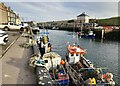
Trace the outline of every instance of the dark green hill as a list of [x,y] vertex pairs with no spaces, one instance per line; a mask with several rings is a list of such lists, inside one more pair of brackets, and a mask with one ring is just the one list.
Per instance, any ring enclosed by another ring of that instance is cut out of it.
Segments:
[[102,19],[98,19],[97,21],[100,26],[105,26],[103,25],[107,26],[108,25],[109,26],[118,25],[116,26],[120,25],[120,17],[111,17],[113,18]]

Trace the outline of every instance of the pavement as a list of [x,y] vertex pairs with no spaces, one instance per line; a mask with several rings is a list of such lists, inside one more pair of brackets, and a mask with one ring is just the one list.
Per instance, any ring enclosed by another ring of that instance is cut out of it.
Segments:
[[36,84],[36,78],[32,68],[29,67],[28,62],[29,59],[31,54],[32,54],[32,49],[30,48],[23,48],[19,46],[21,44],[26,42],[27,40],[28,42],[28,38],[21,36],[17,39],[17,40],[11,47],[4,55],[0,60],[0,84]]
[[8,40],[9,40],[6,45],[0,45],[0,57],[4,54],[12,43],[13,42],[17,39],[20,35],[19,31],[6,31],[8,34]]

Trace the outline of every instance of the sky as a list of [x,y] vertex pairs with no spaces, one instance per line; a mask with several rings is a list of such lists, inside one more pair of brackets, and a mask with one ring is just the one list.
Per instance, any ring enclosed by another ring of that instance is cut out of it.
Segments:
[[115,2],[110,1],[112,2],[105,1],[107,2],[84,2],[86,1],[82,2],[77,1],[73,0],[76,2],[71,1],[73,2],[63,2],[55,1],[47,2],[49,1],[39,2],[35,1],[23,2],[25,1],[21,2],[18,2],[20,0],[17,0],[17,2],[8,2],[9,1],[4,2],[6,6],[10,6],[13,11],[20,15],[21,19],[23,19],[25,21],[33,21],[40,22],[53,21],[68,20],[73,19],[77,19],[77,16],[83,12],[84,12],[92,18],[100,19],[101,18],[108,18],[116,16],[118,16],[118,3],[117,1]]

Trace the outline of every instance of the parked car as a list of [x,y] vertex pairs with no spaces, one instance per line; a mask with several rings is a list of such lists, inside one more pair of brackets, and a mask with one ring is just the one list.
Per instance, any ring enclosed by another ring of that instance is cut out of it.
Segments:
[[0,44],[1,44],[5,45],[8,41],[8,36],[7,32],[0,30]]
[[2,24],[1,23],[0,28],[5,31],[12,30],[20,30],[25,28],[26,27],[28,26],[24,25],[26,26],[22,25],[18,25],[11,23],[5,23],[7,24]]

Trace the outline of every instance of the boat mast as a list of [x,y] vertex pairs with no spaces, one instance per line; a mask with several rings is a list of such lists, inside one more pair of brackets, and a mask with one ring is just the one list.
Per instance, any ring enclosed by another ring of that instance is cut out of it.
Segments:
[[73,33],[73,38],[75,38],[75,34],[74,36],[75,32],[75,23],[74,21]]
[[81,33],[83,30],[83,19],[81,22]]

